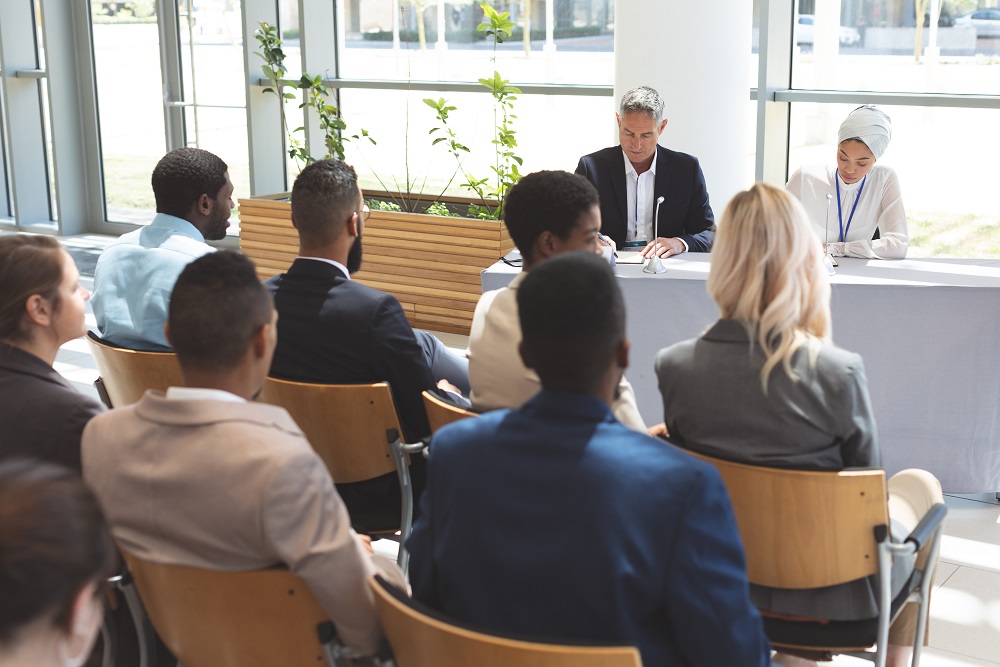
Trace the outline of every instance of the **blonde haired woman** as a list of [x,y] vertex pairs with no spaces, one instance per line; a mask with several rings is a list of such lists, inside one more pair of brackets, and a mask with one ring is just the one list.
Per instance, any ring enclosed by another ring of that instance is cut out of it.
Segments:
[[[822,470],[880,467],[880,451],[862,358],[831,344],[830,288],[821,253],[801,204],[783,190],[760,182],[732,199],[723,215],[713,250],[707,288],[720,310],[721,318],[700,337],[659,351],[655,365],[663,400],[666,427],[674,444],[710,456],[769,467]],[[820,590],[785,590],[751,586],[751,600],[764,611],[810,618],[844,620],[874,617],[877,612],[871,582],[864,579]],[[915,609],[904,611],[891,629],[888,665],[906,665],[915,623]],[[893,567],[893,589],[899,591],[912,571],[912,560]],[[925,508],[942,497],[935,479],[923,472],[919,479],[927,479]],[[813,665],[810,661],[779,654],[775,661],[785,665]],[[893,526],[894,537],[902,539],[913,526]]]

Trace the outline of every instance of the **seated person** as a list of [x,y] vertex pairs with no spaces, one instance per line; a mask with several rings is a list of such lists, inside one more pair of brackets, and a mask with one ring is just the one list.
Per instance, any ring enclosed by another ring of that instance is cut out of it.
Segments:
[[0,237],[0,396],[0,426],[4,433],[0,440],[0,460],[15,457],[37,458],[64,465],[80,472],[80,440],[84,426],[93,416],[105,410],[102,404],[80,393],[52,367],[60,346],[85,334],[85,303],[91,294],[79,284],[79,273],[73,260],[53,237],[17,234]]
[[7,666],[56,667],[84,664],[93,646],[104,615],[103,596],[107,578],[115,574],[117,556],[105,519],[98,502],[76,473],[60,466],[29,460],[0,461],[0,627],[0,664]]
[[[277,309],[279,341],[269,375],[278,379],[325,384],[365,384],[386,381],[390,386],[406,441],[413,442],[429,435],[430,431],[421,393],[439,386],[452,391],[458,399],[461,385],[468,389],[468,362],[455,363],[455,357],[432,335],[412,330],[396,297],[351,280],[350,275],[360,269],[362,258],[361,234],[368,214],[354,169],[340,160],[319,160],[307,166],[296,178],[292,192],[292,222],[300,236],[299,256],[287,271],[266,281]],[[356,527],[363,532],[399,527],[400,489],[395,473],[364,482],[337,485]],[[415,499],[423,489],[423,457],[412,457],[410,466]]]
[[229,226],[233,189],[226,163],[210,152],[196,148],[186,147],[172,150],[157,163],[151,178],[158,213],[149,225],[124,235],[101,253],[95,270],[93,308],[100,336],[111,344],[132,349],[162,351],[170,349],[163,332],[167,318],[169,299],[174,284],[184,267],[194,259],[215,250],[204,241],[223,239]]
[[83,438],[83,473],[106,509],[117,544],[140,557],[166,563],[221,570],[253,570],[282,563],[305,581],[347,645],[365,655],[377,650],[382,635],[366,580],[379,570],[401,582],[396,564],[383,560],[377,568],[367,539],[357,536],[325,466],[285,409],[253,401],[265,381],[275,345],[276,313],[251,261],[232,251],[206,254],[185,267],[171,297],[167,338],[176,350],[185,386],[169,388],[166,394],[150,390],[139,403],[103,414],[88,425]]
[[[879,467],[881,458],[863,364],[860,357],[830,343],[830,285],[804,210],[790,194],[769,184],[759,183],[735,196],[722,215],[706,288],[719,306],[721,318],[699,338],[672,345],[658,353],[655,366],[663,399],[665,422],[673,443],[718,458],[778,468],[825,470]],[[820,590],[782,590],[751,586],[752,599],[761,609],[782,614],[838,620],[872,618],[878,612],[870,581],[863,580]],[[889,665],[908,665],[908,644],[912,646],[916,604],[904,610],[890,629]],[[913,559],[898,559],[893,568],[894,593],[900,591],[912,572]],[[940,485],[930,485],[920,496],[941,501]],[[896,537],[904,537],[914,526],[893,526]],[[781,656],[782,664],[801,664],[789,656]]]
[[[477,304],[470,333],[468,348],[472,406],[478,411],[519,407],[541,389],[538,375],[521,363],[518,351],[521,335],[516,302],[518,288],[533,267],[548,258],[564,252],[581,250],[598,253],[598,240],[601,217],[597,192],[589,182],[580,176],[559,171],[543,171],[527,175],[511,188],[505,207],[504,222],[523,259],[522,272],[513,279],[507,287],[484,293]],[[631,428],[644,432],[645,426],[637,408],[633,388],[623,376],[611,407],[617,419]]]
[[768,664],[769,648],[759,615],[748,599],[744,557],[727,493],[715,469],[647,435],[626,428],[614,418],[609,407],[629,357],[623,298],[611,267],[594,253],[564,253],[539,264],[526,276],[517,292],[522,360],[540,376],[543,389],[519,409],[496,411],[445,426],[433,436],[422,513],[407,544],[411,552],[410,576],[415,598],[465,624],[531,640],[600,642],[637,645],[644,665],[721,665],[760,666]]
[[832,255],[866,258],[891,259],[905,259],[908,247],[908,230],[899,181],[895,171],[879,162],[888,146],[891,136],[891,123],[888,115],[873,106],[866,105],[857,108],[846,117],[838,131],[837,166],[809,166],[798,169],[789,180],[786,189],[800,200],[812,223],[813,229]]
[[[612,238],[619,248],[630,247],[642,251],[643,257],[667,257],[685,252],[710,252],[714,237],[714,219],[703,173],[696,157],[664,148],[657,143],[668,122],[664,115],[665,102],[654,89],[642,85],[624,93],[616,118],[619,129],[620,145],[606,148],[581,158],[575,171],[593,183],[599,193],[603,234]],[[655,228],[657,201],[660,197],[664,199]],[[654,230],[659,236],[653,240]]]

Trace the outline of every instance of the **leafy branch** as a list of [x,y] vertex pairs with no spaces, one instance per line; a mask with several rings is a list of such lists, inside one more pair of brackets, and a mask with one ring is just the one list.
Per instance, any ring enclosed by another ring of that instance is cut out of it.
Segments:
[[[262,71],[270,83],[262,92],[276,95],[280,101],[279,107],[282,126],[287,140],[287,154],[296,162],[300,169],[316,159],[308,151],[304,141],[299,138],[299,133],[304,133],[304,125],[289,131],[285,106],[287,100],[295,100],[297,96],[287,89],[293,85],[287,78],[287,69],[284,64],[285,56],[276,27],[260,21],[260,27],[253,33],[262,50],[254,53],[263,60]],[[347,125],[341,115],[338,107],[328,101],[330,92],[321,75],[311,76],[304,72],[294,87],[302,91],[302,101],[299,105],[300,109],[310,110],[315,113],[319,128],[323,135],[325,158],[336,158],[342,161],[345,156],[344,145],[351,140],[368,139],[372,144],[376,143],[367,130],[361,129],[360,134],[347,134]]]

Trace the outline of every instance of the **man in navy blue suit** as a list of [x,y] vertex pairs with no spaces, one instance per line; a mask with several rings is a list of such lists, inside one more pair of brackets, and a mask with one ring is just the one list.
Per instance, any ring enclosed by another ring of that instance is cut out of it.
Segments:
[[[710,252],[714,238],[714,215],[710,205],[704,177],[697,158],[659,146],[657,142],[668,122],[664,117],[664,101],[654,89],[642,85],[629,91],[622,98],[617,118],[620,144],[582,157],[575,172],[589,179],[598,191],[601,204],[602,232],[613,239],[619,248],[641,250],[644,256],[667,257],[685,252]],[[663,201],[659,211],[658,229],[654,230],[657,202],[661,196]]]
[[609,406],[629,356],[623,299],[610,265],[592,253],[566,253],[541,262],[524,279],[516,296],[523,337],[519,351],[525,364],[536,371],[544,388],[520,409],[495,411],[442,428],[432,439],[422,513],[407,544],[411,552],[410,576],[414,597],[460,622],[496,632],[536,639],[637,645],[645,665],[736,665],[748,667],[769,665],[769,648],[758,613],[749,601],[744,556],[726,490],[712,467],[659,440],[628,429],[614,419]]

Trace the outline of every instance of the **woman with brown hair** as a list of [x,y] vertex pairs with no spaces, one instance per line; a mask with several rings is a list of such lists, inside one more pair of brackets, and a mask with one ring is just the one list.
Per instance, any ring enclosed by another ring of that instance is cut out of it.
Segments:
[[115,571],[116,553],[104,516],[95,497],[76,474],[64,468],[36,461],[13,460],[0,463],[0,627],[0,663],[6,667],[63,667],[81,665],[90,653],[103,616],[102,595],[106,579]]
[[86,334],[85,304],[91,293],[79,284],[79,274],[72,259],[52,237],[20,234],[0,237],[0,395],[5,396],[0,407],[0,460],[16,456],[44,459],[62,464],[80,471],[80,440],[83,428],[90,418],[104,409],[100,403],[79,393],[53,367],[60,345]]

